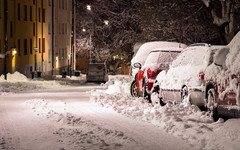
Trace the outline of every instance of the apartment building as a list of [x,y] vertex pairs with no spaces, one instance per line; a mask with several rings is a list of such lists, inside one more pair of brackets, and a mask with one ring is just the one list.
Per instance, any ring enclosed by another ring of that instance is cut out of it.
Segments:
[[47,19],[48,25],[48,40],[47,44],[49,48],[48,49],[48,61],[49,59],[50,61],[52,57],[52,62],[49,61],[48,66],[49,70],[47,71],[54,70],[53,74],[61,74],[62,72],[66,72],[69,74],[75,70],[75,65],[74,61],[75,55],[74,49],[75,37],[74,32],[75,34],[75,28],[72,28],[75,19],[74,12],[74,7],[75,1],[73,0],[48,0],[48,15]]
[[[71,43],[76,43],[71,41],[72,25],[72,0],[5,0],[1,0],[0,3],[0,74],[3,74],[5,69],[9,72],[12,73],[16,71],[20,72],[27,76],[31,76],[31,72],[41,72],[42,75],[48,75],[61,74],[61,72],[68,69],[74,56],[71,52],[72,48]],[[7,3],[7,20],[4,18],[6,7],[5,3]],[[7,50],[5,47],[7,42]],[[5,53],[7,53],[7,57],[5,57]],[[74,70],[74,65],[71,69]]]

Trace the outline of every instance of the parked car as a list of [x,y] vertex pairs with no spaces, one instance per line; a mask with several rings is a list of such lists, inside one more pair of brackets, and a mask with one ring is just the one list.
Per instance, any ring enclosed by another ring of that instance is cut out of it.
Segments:
[[184,50],[171,64],[168,70],[164,70],[158,75],[153,88],[152,92],[156,92],[159,93],[159,99],[153,98],[152,97],[153,105],[162,101],[166,102],[167,101],[184,102],[193,104],[199,106],[205,106],[205,100],[204,102],[205,94],[204,96],[206,82],[204,76],[206,68],[213,63],[213,57],[216,51],[221,48],[223,48],[226,46],[212,46],[207,44],[201,43],[191,45]]
[[146,60],[143,66],[139,63],[136,63],[133,65],[134,67],[139,69],[135,77],[136,84],[137,88],[137,95],[140,96],[141,96],[150,100],[150,93],[154,82],[158,74],[159,73],[163,70],[167,69],[172,61],[183,49],[184,48],[164,48],[160,49],[156,49],[151,51]]
[[88,63],[88,68],[86,78],[87,78],[87,82],[104,82],[104,83],[108,81],[108,77],[106,65],[103,63],[90,63],[89,65]]
[[228,46],[228,47],[220,50],[215,54],[214,59],[214,63],[207,68],[205,76],[206,78],[205,97],[207,110],[210,111],[214,119],[217,120],[219,116],[236,117],[240,117],[240,63],[239,65],[240,59],[240,31]]
[[174,47],[177,48],[182,47],[180,48],[185,48],[188,46],[186,45],[181,43],[173,42],[159,41],[155,41],[153,42],[149,42],[142,44],[134,56],[131,61],[131,70],[130,77],[132,81],[130,91],[132,96],[133,96],[137,97],[138,95],[137,90],[137,86],[135,78],[136,75],[139,70],[139,66],[138,68],[134,67],[134,65],[132,64],[138,63],[142,66],[143,66],[150,52],[155,49],[160,49],[164,47],[165,48],[169,47],[174,48]]

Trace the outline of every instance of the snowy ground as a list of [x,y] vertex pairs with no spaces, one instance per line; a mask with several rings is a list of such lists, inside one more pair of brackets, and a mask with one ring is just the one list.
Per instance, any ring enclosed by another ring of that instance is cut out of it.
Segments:
[[129,95],[129,88],[130,84],[128,76],[110,76],[110,81],[104,85],[89,83],[85,83],[84,76],[72,78],[68,78],[63,80],[59,77],[50,81],[30,80],[20,74],[16,73],[9,76],[10,81],[5,81],[1,76],[0,81],[0,149],[34,149],[38,150],[49,149],[59,150],[76,149],[145,149],[204,149],[208,150],[215,149],[231,149],[236,150],[240,149],[240,119],[230,119],[225,122],[221,119],[217,122],[213,121],[206,112],[202,112],[195,106],[179,104],[168,104],[163,107],[154,107],[145,100],[141,98],[134,98]]

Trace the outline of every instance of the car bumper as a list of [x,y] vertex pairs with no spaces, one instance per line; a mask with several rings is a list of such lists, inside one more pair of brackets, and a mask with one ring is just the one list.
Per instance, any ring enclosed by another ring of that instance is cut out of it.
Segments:
[[204,106],[205,104],[204,97],[204,93],[205,93],[203,89],[204,88],[199,87],[201,88],[197,87],[198,88],[194,87],[190,87],[188,90],[188,91],[190,95],[190,100],[191,104],[193,104],[199,106]]

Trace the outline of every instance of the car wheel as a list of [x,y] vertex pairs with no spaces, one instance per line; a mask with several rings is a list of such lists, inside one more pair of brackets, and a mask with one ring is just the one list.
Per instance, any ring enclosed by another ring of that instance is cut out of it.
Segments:
[[207,109],[210,113],[214,120],[215,121],[217,121],[219,119],[216,104],[215,106],[216,99],[215,92],[214,88],[212,88],[208,90],[207,95],[206,107]]
[[146,90],[148,87],[147,88],[147,84],[144,80],[143,83],[143,98],[147,99],[151,104],[151,99],[149,94],[148,94]]
[[131,94],[133,97],[138,97],[137,86],[136,81],[134,80],[131,85],[131,90],[130,88]]

